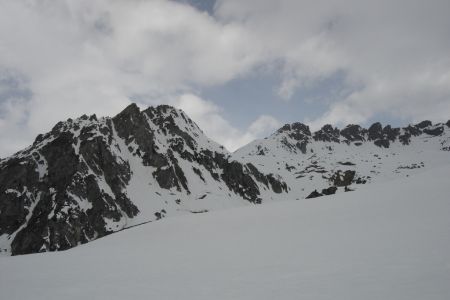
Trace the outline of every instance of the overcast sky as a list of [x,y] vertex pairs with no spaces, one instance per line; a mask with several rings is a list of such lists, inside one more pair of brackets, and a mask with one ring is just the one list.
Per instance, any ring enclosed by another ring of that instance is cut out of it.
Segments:
[[178,0],[65,0],[58,1],[0,0],[0,157],[4,157],[32,143],[36,134],[49,131],[56,122],[84,114],[115,115],[132,101],[143,107],[164,103],[174,105],[186,111],[210,137],[232,150],[256,138],[267,135],[284,123],[298,121],[309,123],[314,129],[328,122],[340,126],[349,123],[368,124],[377,120],[402,125],[420,120],[447,121],[450,117],[450,0],[310,0]]

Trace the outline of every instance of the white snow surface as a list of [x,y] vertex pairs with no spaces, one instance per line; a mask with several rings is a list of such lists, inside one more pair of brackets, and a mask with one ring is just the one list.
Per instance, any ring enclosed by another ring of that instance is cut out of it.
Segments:
[[[398,139],[390,144],[389,148],[378,147],[371,141],[345,143],[345,138],[340,136],[341,143],[315,141],[309,136],[305,154],[294,147],[297,141],[289,137],[287,132],[276,132],[267,138],[254,141],[233,153],[232,158],[243,163],[251,163],[264,173],[273,173],[279,176],[290,188],[290,192],[277,195],[276,200],[283,199],[303,199],[316,189],[320,191],[333,185],[331,181],[325,180],[323,176],[337,171],[352,170],[356,171],[356,176],[366,180],[368,184],[387,181],[417,174],[435,167],[450,163],[450,151],[443,151],[442,148],[450,146],[450,128],[445,126],[444,133],[438,136],[431,136],[427,134],[411,137],[410,145],[403,145]],[[362,186],[353,184],[351,189],[358,189]],[[288,147],[284,145],[283,141],[292,146]],[[264,151],[264,155],[258,155],[260,151]],[[344,188],[340,188],[338,192],[343,192]],[[353,165],[342,165],[349,162]],[[264,201],[270,197],[262,197]]]
[[450,168],[448,164],[407,177],[365,185],[356,191],[317,198],[266,203],[258,206],[241,207],[201,214],[168,218],[122,231],[67,251],[0,258],[0,299],[197,299],[344,299],[394,299],[398,300],[425,299],[450,299]]

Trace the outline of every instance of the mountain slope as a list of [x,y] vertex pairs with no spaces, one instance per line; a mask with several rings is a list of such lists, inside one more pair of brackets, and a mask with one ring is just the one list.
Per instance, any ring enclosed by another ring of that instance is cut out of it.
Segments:
[[3,299],[124,299],[132,297],[138,299],[313,299],[318,300],[377,299],[422,299],[445,300],[450,294],[450,234],[450,187],[448,183],[450,168],[448,164],[444,167],[395,180],[363,186],[357,191],[313,199],[265,204],[257,207],[245,207],[195,216],[182,216],[130,229],[64,252],[0,258],[0,290]]
[[341,130],[328,125],[316,132],[311,132],[308,126],[300,123],[287,124],[266,139],[255,141],[231,154],[221,146],[209,139],[195,123],[182,111],[166,105],[148,108],[142,111],[133,103],[115,117],[98,118],[94,115],[57,123],[51,132],[38,136],[31,146],[0,162],[0,253],[11,255],[64,250],[130,227],[166,217],[273,201],[309,198],[358,189],[362,184],[386,181],[415,174],[450,162],[450,123],[433,125],[429,120],[403,128],[394,128],[375,123],[368,129],[355,125],[350,125]]
[[434,125],[429,121],[425,121],[418,124],[402,128],[393,128],[388,125],[383,128],[380,123],[375,123],[368,130],[357,125],[349,125],[341,130],[326,124],[320,131],[312,133],[308,126],[300,123],[288,124],[284,126],[267,138],[255,141],[233,153],[233,158],[244,163],[251,163],[264,172],[272,172],[282,178],[291,190],[288,194],[279,196],[298,199],[354,189],[363,184],[384,181],[407,176],[445,164],[450,163],[450,121],[445,124],[440,123]]
[[49,133],[37,137],[33,145],[9,158],[0,161],[0,249],[5,253],[20,254],[47,251],[64,250],[140,223],[159,219],[167,215],[175,215],[260,202],[262,191],[266,195],[287,192],[285,184],[269,174],[261,174],[257,168],[231,160],[230,155],[224,148],[207,138],[194,122],[181,111],[169,106],[150,107],[142,112],[134,103],[115,117],[98,119],[93,115],[58,123]]

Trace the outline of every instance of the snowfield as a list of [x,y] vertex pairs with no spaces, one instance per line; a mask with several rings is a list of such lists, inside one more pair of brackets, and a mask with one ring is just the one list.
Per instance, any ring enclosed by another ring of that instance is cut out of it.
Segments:
[[248,206],[207,213],[168,218],[123,231],[64,252],[48,253],[8,257],[0,257],[0,298],[5,300],[20,299],[256,299],[340,299],[344,300],[359,299],[408,299],[450,299],[450,169],[447,165],[409,177],[365,186],[356,191],[312,199],[272,202],[257,206]]

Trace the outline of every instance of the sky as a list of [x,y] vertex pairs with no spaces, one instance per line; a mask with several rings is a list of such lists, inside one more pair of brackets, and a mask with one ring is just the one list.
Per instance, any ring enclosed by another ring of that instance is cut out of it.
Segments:
[[351,123],[367,126],[376,121],[399,126],[426,119],[438,122],[450,120],[450,1],[446,0],[310,0],[60,0],[0,0],[0,157],[8,156],[32,143],[37,134],[49,131],[58,121],[94,113],[98,116],[114,116],[133,101],[143,108],[151,105],[168,104],[183,109],[210,137],[232,151],[255,139],[267,136],[285,123],[303,122],[316,129],[328,123],[341,127]]

